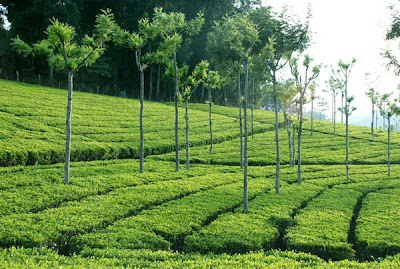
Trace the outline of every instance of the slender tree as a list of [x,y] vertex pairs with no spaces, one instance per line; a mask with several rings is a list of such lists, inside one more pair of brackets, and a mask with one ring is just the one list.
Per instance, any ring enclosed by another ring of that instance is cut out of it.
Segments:
[[74,28],[55,19],[51,19],[51,24],[47,27],[46,32],[47,38],[33,45],[33,48],[18,37],[13,40],[13,45],[19,53],[27,55],[33,53],[43,54],[46,55],[49,65],[59,70],[65,70],[68,74],[68,97],[66,117],[66,147],[64,173],[64,183],[68,184],[70,181],[71,132],[71,126],[73,87],[74,86],[73,79],[75,74],[83,67],[92,65],[105,51],[105,43],[111,39],[111,34],[114,23],[114,16],[109,9],[101,11],[103,12],[96,17],[95,28],[95,32],[93,36],[86,36],[80,42],[76,41],[76,33]]
[[264,64],[264,69],[265,79],[272,85],[273,89],[272,95],[275,113],[275,134],[276,156],[276,176],[275,191],[279,195],[280,181],[280,153],[279,130],[279,124],[277,84],[277,73],[285,67],[294,51],[302,51],[308,46],[309,42],[308,18],[305,24],[293,20],[293,17],[289,16],[284,12],[280,14],[273,13],[269,7],[261,7],[249,13],[250,17],[260,29],[260,42],[257,46],[255,51],[259,52],[258,60]]
[[336,98],[340,89],[340,85],[338,85],[332,77],[329,80],[328,85],[329,83],[329,88],[332,94],[332,115],[333,129],[333,133],[336,134],[336,110],[337,112]]
[[183,94],[180,92],[179,85],[177,67],[177,53],[181,46],[183,37],[184,36],[190,37],[199,33],[204,23],[204,17],[203,13],[199,12],[196,17],[188,21],[183,13],[178,13],[174,12],[166,13],[160,8],[155,10],[154,20],[156,24],[163,28],[162,35],[161,33],[162,39],[160,47],[163,54],[172,56],[174,67],[174,93],[175,115],[175,148],[176,170],[178,173],[179,169],[179,118],[178,103],[179,99]]
[[279,84],[278,89],[279,87],[279,98],[281,102],[285,123],[285,127],[288,135],[289,159],[290,166],[294,166],[292,155],[292,118],[290,114],[290,109],[294,102],[295,102],[294,98],[297,93],[297,90],[295,86],[294,81],[290,80],[286,80],[284,84]]
[[138,21],[138,32],[129,33],[128,31],[124,30],[115,23],[113,30],[113,40],[117,45],[124,46],[134,51],[136,61],[136,65],[140,74],[140,114],[139,118],[140,132],[140,159],[139,172],[143,174],[144,168],[144,131],[143,127],[144,105],[144,92],[145,84],[144,72],[149,64],[149,60],[142,56],[142,51],[145,46],[159,34],[160,26],[153,21],[151,23],[149,19],[145,18]]
[[375,141],[374,140],[374,124],[375,108],[377,104],[378,100],[378,94],[375,90],[374,88],[370,88],[366,93],[366,95],[370,98],[372,106],[371,121],[371,142]]
[[397,104],[397,100],[391,101],[390,98],[391,94],[385,94],[380,97],[381,99],[379,103],[379,109],[382,116],[386,118],[388,122],[387,135],[387,154],[388,172],[388,176],[392,175],[391,174],[391,157],[390,146],[391,142],[390,138],[390,134],[392,130],[391,124],[391,120],[394,115],[399,115],[400,111],[400,109]]
[[313,60],[309,55],[305,55],[302,64],[304,68],[304,74],[300,73],[298,62],[299,61],[297,57],[292,57],[289,63],[292,74],[295,80],[296,86],[299,96],[299,107],[298,112],[299,118],[298,135],[298,139],[297,141],[298,145],[297,149],[298,157],[298,184],[301,184],[302,179],[301,168],[301,149],[303,121],[303,106],[305,102],[305,98],[310,85],[319,75],[321,66],[317,65],[310,67]]
[[348,83],[351,72],[356,60],[354,57],[348,64],[340,60],[338,63],[338,69],[334,70],[333,75],[335,80],[339,85],[343,85],[343,91],[344,95],[345,105],[340,108],[340,111],[345,115],[346,123],[345,121],[346,127],[346,177],[348,181],[350,179],[349,170],[349,117],[356,108],[355,107],[351,107],[351,103],[354,99],[354,97],[348,97]]
[[223,83],[219,74],[217,71],[209,70],[206,81],[205,80],[205,85],[208,90],[208,101],[207,101],[209,105],[209,118],[210,138],[210,145],[209,154],[212,155],[213,149],[213,143],[212,114],[212,104],[213,106],[212,97],[212,90],[216,90],[221,88]]
[[311,136],[313,135],[314,127],[314,102],[316,98],[317,100],[316,89],[316,84],[314,83],[313,82],[310,86],[310,92],[311,110]]

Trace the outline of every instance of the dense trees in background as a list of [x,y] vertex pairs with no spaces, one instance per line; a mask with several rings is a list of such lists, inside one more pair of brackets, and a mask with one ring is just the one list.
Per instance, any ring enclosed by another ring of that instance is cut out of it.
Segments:
[[[44,32],[49,24],[49,18],[55,18],[74,27],[78,38],[84,37],[86,34],[91,35],[95,30],[92,23],[101,9],[109,8],[113,10],[116,20],[122,28],[130,32],[137,30],[139,19],[151,17],[155,7],[163,6],[165,12],[183,12],[188,19],[193,19],[200,10],[204,13],[205,23],[198,35],[183,40],[177,58],[192,69],[199,62],[204,59],[208,59],[206,50],[207,36],[216,20],[220,20],[223,16],[246,12],[259,2],[258,0],[227,0],[187,1],[183,0],[171,1],[151,0],[147,1],[133,0],[102,1],[98,0],[75,0],[61,1],[39,0],[35,1],[5,0],[0,3],[7,8],[7,18],[11,24],[10,31],[0,30],[0,78],[16,79],[16,71],[19,71],[21,81],[37,83],[39,73],[42,79],[42,84],[51,85],[50,78],[54,78],[54,86],[66,88],[67,81],[61,72],[52,69],[43,61],[42,56],[32,57],[27,61],[21,56],[15,53],[9,46],[10,38],[18,36],[30,45],[46,37]],[[128,48],[111,45],[102,57],[89,68],[85,68],[75,75],[75,88],[84,91],[97,92],[110,95],[116,95],[125,94],[130,97],[139,97],[140,91],[140,76],[136,66],[134,53]],[[145,71],[145,97],[149,99],[151,86],[156,86],[160,85],[158,100],[170,101],[173,93],[170,89],[171,81],[164,76],[165,59],[154,59]],[[218,92],[214,102],[224,103],[223,92]],[[200,101],[200,93],[198,90],[192,98],[193,101]],[[161,40],[151,41],[151,49],[155,48]],[[232,94],[228,90],[227,94],[229,103],[233,103]],[[149,45],[141,52],[145,55],[150,49]]]

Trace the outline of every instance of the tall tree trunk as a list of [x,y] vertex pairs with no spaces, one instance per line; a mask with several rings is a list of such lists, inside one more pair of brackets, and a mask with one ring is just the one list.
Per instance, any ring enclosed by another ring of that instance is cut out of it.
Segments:
[[70,180],[70,166],[71,144],[71,125],[72,105],[73,83],[73,75],[74,75],[73,71],[68,71],[68,100],[67,104],[66,123],[66,150],[65,157],[64,178],[64,184],[68,184]]
[[[342,106],[341,105],[342,109],[344,106],[343,102],[344,102],[343,98],[344,100],[344,96],[342,92],[342,100],[341,98]],[[341,113],[341,123],[343,123],[343,115],[344,115],[342,110]]]
[[313,134],[313,101],[315,100],[312,100],[311,103],[311,137]]
[[334,107],[333,118],[334,130],[334,134],[336,134],[336,96],[335,94],[334,101]]
[[178,103],[179,86],[178,83],[177,64],[176,53],[175,51],[173,55],[174,67],[174,71],[175,91],[175,137],[175,141],[176,161],[176,170],[178,173],[179,169],[179,132],[178,134],[179,122]]
[[204,100],[204,94],[205,90],[204,81],[202,82],[201,93],[201,98],[200,102],[203,103],[204,103],[205,98]]
[[278,103],[278,99],[276,85],[276,73],[277,72],[273,71],[273,93],[274,97],[275,115],[275,132],[276,152],[276,181],[275,188],[276,194],[280,194],[280,156],[279,135],[279,124]]
[[[291,124],[289,119],[285,120],[287,121],[287,125],[286,125],[288,137],[289,154],[289,160],[290,166],[293,166],[292,159],[292,151],[291,134],[291,126],[290,126]],[[287,116],[284,117],[287,118]]]
[[298,166],[298,184],[301,184],[302,180],[301,163],[301,145],[303,118],[303,108],[304,96],[302,93],[300,97],[299,110],[299,119],[298,138],[298,142],[297,140],[298,146],[297,148],[298,158],[297,162]]
[[375,141],[374,140],[374,111],[375,113],[374,108],[374,103],[372,103],[372,114],[371,129],[371,142]]
[[[154,64],[150,63],[149,70],[149,88],[148,99],[151,100],[152,100],[153,84],[153,65]],[[150,40],[148,44],[149,46],[149,51],[151,54],[152,50],[152,43]]]
[[140,166],[139,173],[143,173],[144,169],[143,167],[144,159],[144,139],[143,124],[144,104],[144,71],[142,67],[140,67]]
[[255,99],[255,80],[253,77],[252,94],[252,100],[251,117],[251,130],[252,138],[254,138],[254,109],[255,103],[254,105]]
[[228,106],[227,99],[226,87],[224,87],[224,102],[225,106]]
[[245,69],[245,77],[244,98],[243,106],[244,116],[244,167],[244,213],[248,213],[248,159],[248,138],[247,117],[247,106],[248,84],[248,60],[246,60]]
[[18,83],[20,80],[19,72],[20,71],[16,70],[16,79]]
[[154,65],[150,64],[149,75],[149,97],[148,95],[149,100],[152,100],[153,84],[153,66]]
[[391,167],[390,160],[390,128],[391,130],[390,125],[390,116],[388,116],[388,176],[391,176],[391,169],[390,165]]
[[157,72],[157,78],[156,93],[156,100],[160,101],[160,83],[161,77],[160,79],[161,73],[161,63],[158,63]]
[[53,87],[53,81],[54,73],[54,69],[51,65],[49,71],[49,76],[50,86]]
[[345,93],[346,111],[346,149],[346,179],[349,180],[349,128],[348,124],[349,116],[349,110],[350,108],[348,103],[347,92],[347,78],[346,80]]
[[213,139],[212,122],[212,103],[211,88],[208,89],[208,93],[209,111],[209,118],[210,136],[210,147],[209,154],[212,155],[213,149]]
[[[383,130],[387,129],[386,128],[385,116],[382,115],[383,125]],[[384,109],[385,111],[385,106]]]
[[378,110],[376,113],[376,121],[375,128],[377,131],[378,127]]
[[243,168],[243,135],[242,118],[242,109],[241,90],[241,78],[240,71],[240,67],[239,65],[238,78],[238,94],[239,118],[240,136],[240,167]]
[[292,138],[293,136],[292,143],[293,148],[292,157],[292,165],[293,167],[296,163],[295,157],[296,153],[296,149],[295,145],[296,145],[295,143],[296,131],[294,127],[293,129]]
[[186,142],[186,167],[188,171],[190,168],[189,147],[189,112],[188,101],[188,97],[185,97],[185,108],[186,114],[185,112],[186,126],[185,130]]

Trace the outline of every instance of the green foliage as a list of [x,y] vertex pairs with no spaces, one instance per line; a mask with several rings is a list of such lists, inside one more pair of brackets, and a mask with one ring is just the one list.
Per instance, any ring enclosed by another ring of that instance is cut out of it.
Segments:
[[[0,133],[0,166],[42,164],[63,163],[64,146],[65,106],[61,106],[66,98],[66,92],[48,88],[10,82],[0,81],[0,105],[4,108],[0,115],[1,128]],[[76,112],[73,116],[72,160],[77,161],[124,158],[139,158],[139,122],[135,121],[139,115],[139,102],[134,100],[92,95],[86,93],[76,92],[74,106]],[[174,132],[173,127],[174,108],[167,104],[149,103],[145,105],[150,109],[145,116],[147,122],[144,126],[148,133],[145,137],[146,141],[145,155],[166,153],[174,150],[174,142],[171,138]],[[206,145],[209,139],[208,120],[206,106],[203,105],[194,110],[191,114],[193,121],[191,128],[191,145]],[[223,141],[239,135],[239,130],[236,129],[236,112],[228,115],[214,115],[216,141]],[[180,128],[178,133],[182,139],[181,147],[185,147],[184,138],[184,128]],[[184,120],[184,110],[179,114],[180,120]],[[255,128],[259,129],[264,127],[264,122]],[[224,110],[222,107],[214,110]],[[155,126],[153,122],[160,122]]]
[[[112,247],[118,248],[135,249],[147,248],[154,250],[162,249],[166,250],[173,247],[180,247],[184,238],[195,230],[200,229],[202,225],[216,216],[238,206],[241,202],[242,185],[238,174],[230,173],[224,175],[226,182],[234,182],[185,197],[181,199],[171,201],[144,211],[137,215],[116,222],[111,226],[93,233],[80,236],[76,239],[78,251],[86,247],[95,248],[102,248],[106,249]],[[249,182],[251,190],[250,197],[253,197],[265,190],[265,183],[263,179],[254,179]],[[207,174],[209,180],[220,176],[220,174]],[[272,182],[269,182],[269,187],[272,188]]]
[[82,39],[81,44],[75,43],[75,29],[71,26],[58,20],[53,18],[46,30],[47,38],[33,45],[34,50],[27,44],[18,38],[18,37],[13,40],[13,45],[19,53],[21,53],[26,56],[34,52],[45,55],[47,57],[49,65],[60,70],[78,71],[81,67],[92,65],[104,52],[104,42],[111,40],[111,34],[114,16],[109,9],[101,11],[103,12],[96,17],[95,33],[93,37],[86,37]]
[[292,223],[291,214],[297,208],[305,201],[316,195],[322,188],[310,184],[306,184],[302,187],[295,185],[291,186],[283,185],[281,194],[277,196],[274,191],[269,191],[256,197],[255,199],[249,202],[249,212],[246,214],[239,213],[244,210],[238,209],[233,213],[228,213],[221,215],[213,222],[199,231],[189,236],[185,240],[185,246],[188,251],[198,251],[202,253],[212,252],[217,253],[245,253],[251,251],[259,251],[265,249],[270,249],[276,246],[276,242],[279,236],[279,232]]
[[400,204],[398,199],[400,192],[400,188],[392,189],[393,190],[388,189],[368,194],[363,201],[357,224],[356,232],[357,244],[360,250],[360,255],[365,259],[374,259],[388,255],[392,255],[400,252],[400,239],[398,231],[398,224],[400,220],[400,213],[399,215]]

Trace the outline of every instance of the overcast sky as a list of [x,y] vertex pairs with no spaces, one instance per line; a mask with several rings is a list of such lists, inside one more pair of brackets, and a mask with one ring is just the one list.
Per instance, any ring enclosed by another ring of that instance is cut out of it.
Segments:
[[[400,78],[393,75],[393,71],[387,71],[385,66],[387,62],[381,55],[384,50],[390,48],[396,48],[396,56],[400,54],[395,44],[400,42],[384,41],[385,34],[389,28],[391,20],[390,11],[388,7],[392,0],[263,0],[263,4],[269,5],[278,11],[286,4],[301,18],[305,18],[308,2],[312,8],[312,18],[310,24],[312,34],[313,43],[307,52],[315,58],[316,63],[321,63],[329,66],[322,71],[319,83],[321,91],[330,75],[330,65],[336,65],[339,59],[350,61],[354,56],[357,60],[349,84],[349,94],[355,96],[354,103],[357,109],[352,116],[351,122],[360,124],[363,120],[370,120],[371,106],[369,100],[365,95],[368,86],[365,79],[366,72],[381,76],[375,86],[381,93],[388,92],[397,92],[397,86],[400,82]],[[330,97],[326,96],[326,98],[330,105]]]

